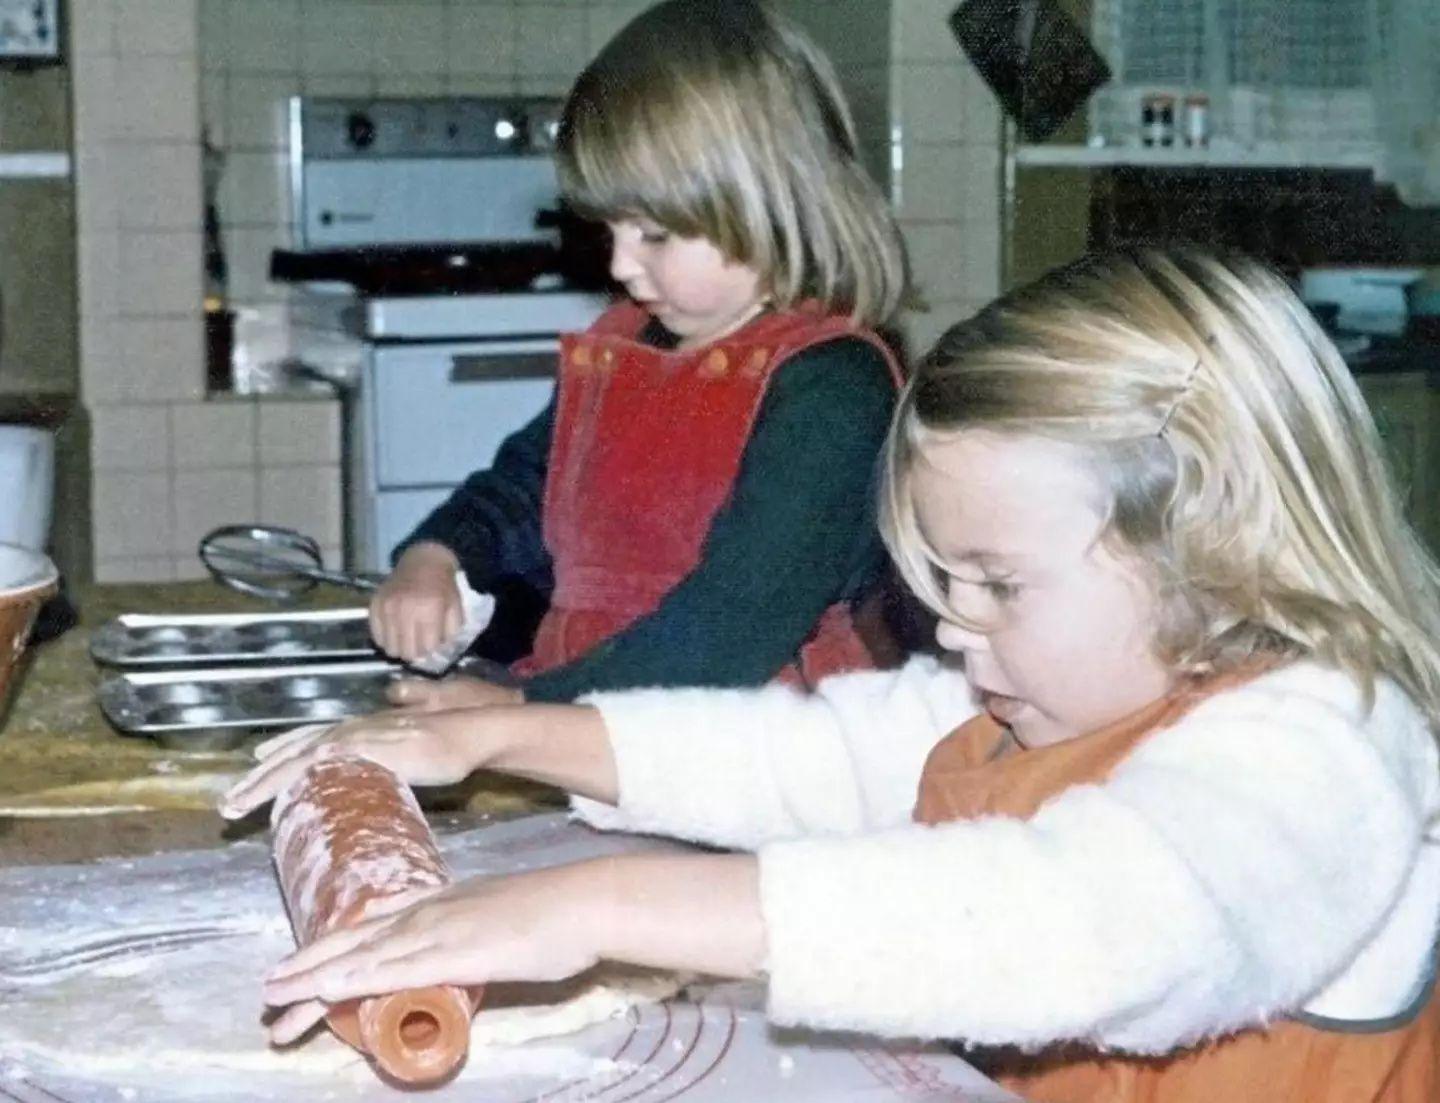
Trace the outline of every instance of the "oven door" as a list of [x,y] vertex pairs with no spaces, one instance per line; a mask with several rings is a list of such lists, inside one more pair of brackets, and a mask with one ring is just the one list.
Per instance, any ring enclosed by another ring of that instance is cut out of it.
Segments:
[[348,480],[352,489],[352,562],[363,570],[388,571],[390,551],[471,472],[490,466],[502,441],[542,411],[553,393],[559,344],[554,337],[505,340],[373,345],[367,358],[367,376],[361,389],[359,438],[354,444]]

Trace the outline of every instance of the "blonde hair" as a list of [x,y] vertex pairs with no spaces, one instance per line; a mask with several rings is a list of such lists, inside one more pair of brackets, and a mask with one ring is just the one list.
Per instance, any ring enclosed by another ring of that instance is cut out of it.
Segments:
[[946,333],[924,358],[902,396],[887,445],[882,525],[887,544],[910,585],[937,612],[951,619],[936,577],[940,561],[917,524],[910,474],[919,450],[971,427],[1043,437],[1074,443],[1110,501],[1106,535],[1152,566],[1163,612],[1156,639],[1158,653],[1182,672],[1230,669],[1256,654],[1308,655],[1347,671],[1370,693],[1377,673],[1390,676],[1440,725],[1440,570],[1405,521],[1370,412],[1339,353],[1283,279],[1254,261],[1193,251],[1143,252],[1085,259],[1007,296]]
[[906,269],[900,233],[884,197],[858,160],[854,123],[829,60],[802,32],[755,0],[671,0],[644,12],[619,32],[578,78],[563,112],[557,150],[562,190],[573,209],[592,218],[645,217],[681,236],[708,238],[728,259],[755,267],[775,304],[785,308],[810,298],[870,325],[892,316],[906,285]]

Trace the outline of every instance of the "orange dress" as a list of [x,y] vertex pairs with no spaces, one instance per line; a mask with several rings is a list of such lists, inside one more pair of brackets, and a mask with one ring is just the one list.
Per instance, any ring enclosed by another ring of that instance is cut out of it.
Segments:
[[[1322,1022],[1299,1017],[1246,1030],[1161,1057],[1136,1057],[1103,1053],[1077,1045],[1031,1055],[1005,1051],[976,1058],[991,1076],[1034,1103],[1437,1103],[1440,1099],[1440,999],[1435,998],[1433,980],[1412,1008],[1384,1022]],[[933,749],[922,772],[914,819],[929,824],[994,815],[1028,818],[1047,800],[1071,786],[1101,782],[1145,736],[1173,724],[1205,697],[1259,674],[1252,670],[1188,684],[1159,701],[1102,730],[1049,747],[1010,754],[1009,732],[986,715],[968,721]]]

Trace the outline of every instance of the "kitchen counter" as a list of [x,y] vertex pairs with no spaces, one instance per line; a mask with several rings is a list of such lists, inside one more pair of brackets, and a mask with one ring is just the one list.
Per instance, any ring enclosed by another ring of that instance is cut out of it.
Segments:
[[[248,751],[188,751],[164,748],[147,739],[120,735],[109,726],[96,703],[95,689],[105,673],[88,655],[89,631],[122,613],[178,613],[245,611],[275,608],[207,581],[150,585],[87,586],[72,595],[80,611],[80,625],[58,638],[29,650],[17,675],[9,711],[0,728],[0,864],[66,861],[192,846],[215,845],[263,827],[263,817],[228,826],[212,811],[216,798],[249,765]],[[509,815],[560,806],[561,795],[545,787],[482,773],[461,786],[422,792],[427,810],[483,816]],[[354,595],[334,588],[319,588],[299,605],[302,609],[354,605]]]

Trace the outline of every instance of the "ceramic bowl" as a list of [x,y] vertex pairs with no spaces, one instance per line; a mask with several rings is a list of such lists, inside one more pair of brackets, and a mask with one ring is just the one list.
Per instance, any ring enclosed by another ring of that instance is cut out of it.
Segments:
[[58,571],[49,558],[42,554],[18,545],[0,542],[0,712],[4,707],[12,675],[24,651],[37,614],[42,603],[57,590]]

